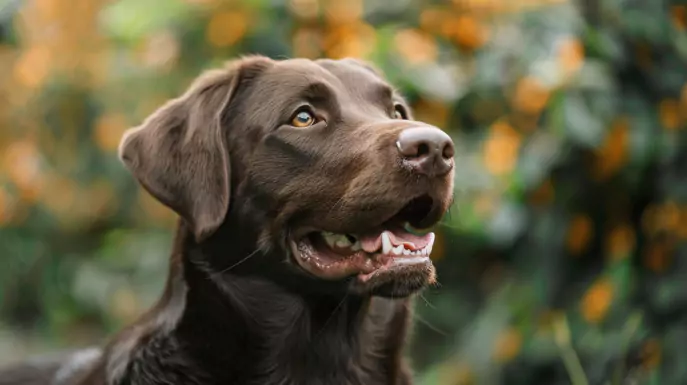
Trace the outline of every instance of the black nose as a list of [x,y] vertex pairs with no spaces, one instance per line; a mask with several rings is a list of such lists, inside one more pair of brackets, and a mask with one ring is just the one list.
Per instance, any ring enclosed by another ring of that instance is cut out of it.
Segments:
[[450,171],[453,166],[454,146],[450,136],[438,128],[430,127],[415,127],[404,130],[400,134],[397,141],[397,148],[401,155],[414,172],[430,176],[439,176],[444,175]]

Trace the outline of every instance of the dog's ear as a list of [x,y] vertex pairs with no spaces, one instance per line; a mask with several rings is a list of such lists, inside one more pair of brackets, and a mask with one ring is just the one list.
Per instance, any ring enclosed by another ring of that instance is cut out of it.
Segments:
[[119,147],[119,157],[125,166],[151,195],[182,217],[191,227],[198,242],[204,240],[216,230],[224,220],[229,207],[230,195],[230,163],[225,125],[230,126],[223,118],[239,87],[243,87],[249,80],[273,62],[265,57],[250,57],[231,62],[223,69],[209,71],[198,77],[183,95],[166,103],[151,115],[139,126],[130,129],[124,134]]

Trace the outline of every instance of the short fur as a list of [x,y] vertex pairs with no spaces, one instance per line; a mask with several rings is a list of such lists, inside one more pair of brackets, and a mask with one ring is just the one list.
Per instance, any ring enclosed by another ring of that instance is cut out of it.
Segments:
[[[434,224],[449,207],[454,174],[431,178],[412,174],[400,162],[395,144],[398,134],[406,128],[424,125],[414,121],[393,119],[394,104],[407,105],[373,67],[356,60],[274,60],[253,55],[229,63],[225,68],[210,71],[199,77],[184,95],[171,101],[126,134],[120,147],[121,160],[148,192],[180,215],[165,291],[158,303],[137,321],[116,336],[99,352],[40,365],[25,365],[0,374],[0,385],[53,385],[56,372],[70,373],[58,385],[344,385],[411,385],[412,377],[402,353],[409,326],[411,295],[435,280],[433,266],[421,272],[400,269],[366,283],[350,279],[329,282],[306,273],[294,261],[288,246],[289,237],[312,228],[342,233],[354,232],[396,212],[411,199],[423,193],[433,197],[435,204],[425,223]],[[287,125],[296,107],[307,101],[327,123],[299,129]]]

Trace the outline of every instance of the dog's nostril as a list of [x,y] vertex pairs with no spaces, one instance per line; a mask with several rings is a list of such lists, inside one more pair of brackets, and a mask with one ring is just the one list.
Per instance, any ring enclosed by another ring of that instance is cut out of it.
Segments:
[[431,176],[437,176],[444,175],[452,169],[453,165],[450,161],[454,155],[454,145],[449,135],[437,128],[429,126],[420,126],[406,129],[400,133],[396,144],[399,152],[402,157],[414,172]]
[[420,143],[417,149],[417,152],[416,157],[422,157],[429,154],[430,152],[430,146],[425,143]]
[[454,157],[455,153],[453,152],[455,152],[453,144],[449,142],[450,143],[447,143],[443,149],[442,153],[442,157],[447,160],[448,160]]

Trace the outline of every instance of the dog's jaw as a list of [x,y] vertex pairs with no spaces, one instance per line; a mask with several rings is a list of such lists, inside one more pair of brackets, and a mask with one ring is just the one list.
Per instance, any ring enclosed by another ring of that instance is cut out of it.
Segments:
[[[202,384],[222,384],[281,383],[294,385],[309,381],[328,383],[373,384],[391,383],[390,378],[407,375],[400,349],[407,325],[409,299],[389,299],[349,295],[339,296],[322,296],[316,301],[288,291],[268,279],[231,274],[235,271],[219,271],[207,263],[194,258],[201,246],[195,245],[174,258],[166,291],[158,305],[135,324],[121,332],[106,349],[102,360],[83,384],[100,383],[111,385],[144,383],[150,385],[167,383]],[[368,374],[354,368],[363,362],[366,367],[376,368]],[[318,357],[317,365],[304,367],[307,357]],[[353,350],[362,352],[352,363],[350,354]],[[242,357],[249,360],[239,366],[235,357]],[[189,241],[194,235],[189,231],[183,238]],[[379,356],[377,351],[390,351],[389,355]],[[176,245],[195,243],[182,241]],[[179,232],[185,228],[182,221]]]

